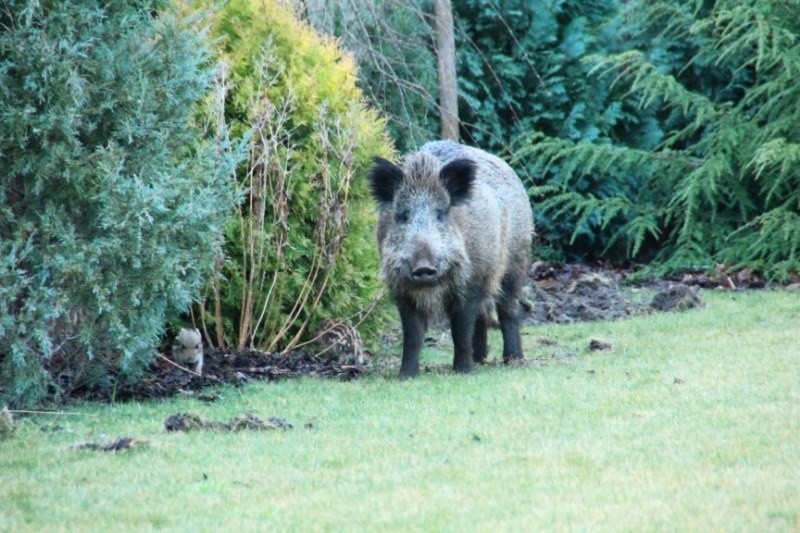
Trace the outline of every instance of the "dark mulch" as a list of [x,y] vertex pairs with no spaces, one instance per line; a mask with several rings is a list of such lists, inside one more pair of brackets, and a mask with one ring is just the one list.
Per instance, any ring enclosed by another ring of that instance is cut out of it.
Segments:
[[628,278],[636,271],[632,268],[619,268],[604,264],[595,265],[579,264],[556,264],[545,262],[534,262],[529,272],[530,282],[528,297],[531,307],[526,317],[526,324],[559,323],[616,319],[655,312],[683,311],[704,305],[700,296],[700,289],[739,290],[764,288],[769,286],[757,273],[744,269],[729,271],[719,267],[711,271],[688,272],[662,279],[635,284],[628,283]]
[[617,319],[649,312],[648,306],[625,295],[619,286],[624,276],[620,271],[593,268],[583,265],[552,265],[548,263],[537,262],[532,265],[530,273],[531,283],[529,287],[530,309],[524,321],[528,324],[561,323]]
[[[622,288],[632,271],[607,265],[563,264],[535,262],[529,272],[530,281],[526,295],[526,324],[561,323],[615,319],[661,311],[681,311],[703,305],[697,289],[719,288],[734,289],[763,287],[764,283],[758,276],[745,270],[732,273],[719,270],[709,273],[689,273],[649,284],[635,297],[636,291]],[[320,357],[306,352],[270,354],[250,350],[239,352],[229,349],[207,349],[202,377],[176,366],[165,358],[157,359],[144,377],[134,384],[87,388],[72,391],[71,398],[112,401],[165,398],[179,394],[192,394],[200,400],[212,401],[218,396],[204,391],[216,385],[227,384],[238,385],[257,380],[273,381],[308,376],[342,380],[356,379],[367,371],[367,366],[342,364],[335,358]],[[385,340],[391,353],[398,353],[400,344],[399,328],[394,328]],[[388,357],[372,361],[369,368],[385,371],[388,365],[398,365],[398,358]],[[608,349],[604,342],[598,341],[591,349]]]
[[271,381],[308,376],[342,380],[350,380],[359,377],[365,370],[365,366],[344,365],[333,359],[319,357],[306,352],[296,352],[284,354],[271,354],[250,350],[238,353],[229,349],[206,349],[202,376],[181,368],[165,358],[157,359],[143,377],[134,384],[118,383],[115,388],[99,387],[76,391],[72,396],[84,399],[106,401],[110,400],[119,401],[165,398],[184,393],[197,394],[199,398],[213,401],[213,396],[198,394],[203,390],[212,386],[226,384],[241,385],[251,381]]

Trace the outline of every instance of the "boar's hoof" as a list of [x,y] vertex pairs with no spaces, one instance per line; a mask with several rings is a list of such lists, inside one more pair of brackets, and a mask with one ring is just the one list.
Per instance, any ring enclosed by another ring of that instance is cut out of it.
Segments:
[[473,363],[454,363],[453,369],[457,373],[472,373],[474,369]]
[[419,367],[403,367],[401,364],[401,367],[398,378],[401,380],[405,380],[414,378],[418,376],[419,372]]

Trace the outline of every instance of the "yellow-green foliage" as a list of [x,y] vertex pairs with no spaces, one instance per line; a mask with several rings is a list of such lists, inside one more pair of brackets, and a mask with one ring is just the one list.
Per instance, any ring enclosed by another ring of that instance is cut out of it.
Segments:
[[381,118],[366,106],[356,83],[356,70],[352,59],[343,53],[332,40],[323,38],[274,0],[236,0],[224,3],[214,13],[212,34],[219,40],[220,53],[229,66],[226,118],[238,136],[250,140],[250,161],[238,174],[246,195],[237,224],[230,229],[223,278],[206,302],[206,316],[216,317],[215,342],[273,350],[291,348],[301,341],[322,317],[360,319],[378,293],[378,257],[373,235],[374,216],[364,175],[372,157],[393,152]]

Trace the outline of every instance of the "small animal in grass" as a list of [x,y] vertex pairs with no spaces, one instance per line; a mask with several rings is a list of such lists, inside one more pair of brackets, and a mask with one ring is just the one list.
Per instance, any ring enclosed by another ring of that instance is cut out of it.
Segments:
[[319,327],[317,335],[317,344],[323,357],[334,358],[341,364],[364,365],[366,361],[362,340],[357,329],[347,322],[330,319],[325,319]]
[[194,328],[182,328],[174,340],[172,348],[172,354],[173,358],[177,363],[185,365],[194,365],[193,370],[198,374],[202,375],[203,361],[203,353],[202,338],[198,329]]

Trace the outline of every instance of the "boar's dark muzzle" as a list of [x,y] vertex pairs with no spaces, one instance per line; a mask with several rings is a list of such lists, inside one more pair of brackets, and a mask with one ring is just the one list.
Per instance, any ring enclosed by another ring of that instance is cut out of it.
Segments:
[[414,264],[410,276],[411,281],[416,284],[432,284],[439,280],[439,272],[428,260],[421,260]]

